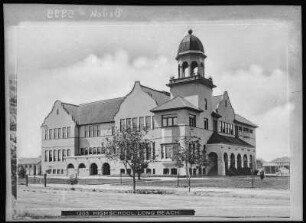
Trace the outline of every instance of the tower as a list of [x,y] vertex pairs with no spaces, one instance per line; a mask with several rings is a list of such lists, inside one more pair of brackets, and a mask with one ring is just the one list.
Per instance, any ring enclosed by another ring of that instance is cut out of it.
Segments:
[[211,104],[212,90],[215,86],[211,78],[206,79],[205,74],[205,60],[207,56],[205,55],[204,48],[200,39],[193,35],[190,29],[187,34],[180,43],[177,54],[176,59],[178,63],[178,73],[176,77],[171,77],[170,81],[167,85],[170,89],[172,99],[173,97],[179,96],[183,97],[199,108],[203,109],[203,110],[208,112],[211,108]]

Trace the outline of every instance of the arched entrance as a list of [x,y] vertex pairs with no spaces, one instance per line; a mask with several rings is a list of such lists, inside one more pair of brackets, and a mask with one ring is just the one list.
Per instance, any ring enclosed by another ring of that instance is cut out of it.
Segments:
[[90,175],[97,175],[98,173],[98,169],[97,164],[93,163],[90,165]]
[[227,153],[224,153],[224,161],[225,171],[225,175],[228,175],[228,157]]
[[67,170],[67,174],[68,176],[76,174],[75,173],[74,165],[71,163],[69,165],[68,163]]
[[212,152],[208,154],[208,160],[207,175],[217,175],[218,173],[218,157],[216,153]]
[[246,168],[248,167],[247,163],[248,161],[246,153],[243,157],[243,167]]
[[241,156],[242,155],[238,154],[237,159],[237,169],[240,168],[238,169],[242,168],[242,161]]
[[110,165],[108,163],[104,163],[102,167],[102,174],[105,175],[110,175]]
[[82,163],[80,163],[78,167],[78,175],[82,175],[80,176],[85,175],[86,171],[86,166]]
[[230,157],[230,169],[233,168],[235,168],[235,155],[232,153]]

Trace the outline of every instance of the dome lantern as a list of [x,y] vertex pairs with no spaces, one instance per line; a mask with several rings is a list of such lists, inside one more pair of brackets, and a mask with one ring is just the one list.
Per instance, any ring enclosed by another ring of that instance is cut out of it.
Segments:
[[189,28],[188,32],[188,36],[187,34],[180,43],[179,46],[177,53],[176,59],[178,62],[178,78],[182,78],[190,76],[194,76],[198,75],[204,77],[205,72],[204,71],[204,61],[207,56],[205,54],[203,45],[199,38],[193,35],[193,30]]

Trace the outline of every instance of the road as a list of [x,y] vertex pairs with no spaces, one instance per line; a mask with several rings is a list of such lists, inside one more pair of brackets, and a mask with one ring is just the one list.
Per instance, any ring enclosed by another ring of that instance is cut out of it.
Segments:
[[[61,214],[61,210],[82,210],[86,209],[93,210],[110,210],[123,209],[127,210],[170,209],[195,209],[195,217],[160,217],[156,218],[141,217],[131,218],[113,217],[91,218],[90,220],[108,221],[113,220],[131,220],[135,221],[148,220],[165,220],[176,221],[197,220],[201,221],[206,220],[272,220],[288,220],[290,216],[290,191],[286,190],[240,189],[204,188],[194,188],[191,193],[187,193],[185,188],[181,188],[174,194],[134,194],[104,190],[102,193],[98,187],[94,192],[91,187],[82,187],[71,190],[71,186],[65,188],[53,186],[45,188],[40,185],[30,185],[27,187],[22,185],[18,187],[17,215],[25,219],[28,217],[41,218],[58,218]],[[70,219],[60,217],[62,221]]]

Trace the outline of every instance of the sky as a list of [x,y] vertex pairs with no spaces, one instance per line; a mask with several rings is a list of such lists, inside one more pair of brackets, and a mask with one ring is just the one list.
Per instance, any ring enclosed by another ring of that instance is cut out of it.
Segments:
[[288,82],[292,79],[288,70],[288,48],[291,44],[294,26],[286,20],[266,18],[222,19],[222,13],[218,11],[219,19],[204,18],[197,16],[202,10],[193,8],[195,13],[175,20],[171,15],[166,16],[166,10],[155,10],[154,18],[163,17],[163,19],[125,19],[118,21],[109,20],[41,21],[21,21],[5,28],[6,57],[11,74],[17,74],[17,119],[18,157],[34,157],[40,155],[41,147],[40,127],[56,100],[74,104],[80,104],[98,100],[124,96],[129,93],[136,81],[155,89],[170,91],[167,86],[170,76],[177,76],[177,63],[175,58],[179,44],[189,29],[202,41],[207,58],[205,63],[207,76],[211,76],[216,86],[212,95],[221,94],[227,90],[235,112],[247,118],[259,126],[256,132],[256,149],[257,157],[268,161],[281,156],[290,156],[289,137],[290,115],[294,109],[295,103],[291,103]]

